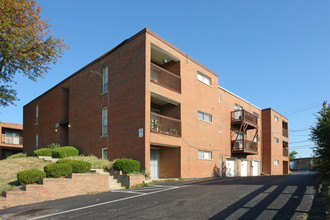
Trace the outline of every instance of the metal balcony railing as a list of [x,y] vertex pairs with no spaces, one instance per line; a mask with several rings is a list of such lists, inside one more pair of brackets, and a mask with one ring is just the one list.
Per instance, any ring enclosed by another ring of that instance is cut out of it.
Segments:
[[179,93],[181,93],[181,80],[180,76],[177,75],[157,65],[153,63],[151,63],[151,82],[158,84],[164,87],[175,91]]
[[4,144],[22,145],[23,143],[23,137],[13,136],[8,136],[4,134],[2,134],[1,137],[1,143]]
[[177,119],[172,118],[158,114],[154,113],[151,113],[151,119],[150,124],[151,122],[150,129],[151,127],[151,132],[160,133],[162,134],[174,136],[181,137],[181,121]]
[[289,152],[288,148],[284,147],[283,148],[283,156],[288,157],[289,153]]
[[283,128],[282,131],[284,137],[288,137],[288,129]]
[[251,113],[246,111],[247,110],[236,110],[231,112],[231,119],[232,123],[237,123],[244,122],[256,127],[258,126],[258,117]]
[[232,152],[235,153],[252,154],[258,154],[258,143],[256,142],[243,139],[238,139],[235,144],[235,140],[233,140],[231,141],[232,145]]

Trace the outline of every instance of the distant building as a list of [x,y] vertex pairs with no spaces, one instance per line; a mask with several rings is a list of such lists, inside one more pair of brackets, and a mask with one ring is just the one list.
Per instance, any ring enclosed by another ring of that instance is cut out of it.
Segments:
[[22,152],[23,148],[23,125],[19,124],[10,123],[6,122],[0,122],[1,139],[0,146],[0,159],[5,159],[13,154],[19,153]]
[[314,168],[314,162],[313,158],[299,158],[295,159],[291,159],[290,162],[290,169],[291,171],[308,170],[313,170]]

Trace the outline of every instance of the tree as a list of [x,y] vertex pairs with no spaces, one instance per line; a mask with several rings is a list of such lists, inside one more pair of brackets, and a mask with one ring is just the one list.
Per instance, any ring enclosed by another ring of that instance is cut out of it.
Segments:
[[295,159],[296,158],[295,154],[296,155],[299,153],[297,152],[293,150],[293,151],[290,152],[289,157],[290,161],[291,159]]
[[21,73],[34,81],[39,77],[43,78],[49,69],[51,64],[55,64],[68,46],[63,39],[54,38],[53,33],[50,29],[51,25],[44,19],[40,17],[41,10],[41,6],[37,6],[36,0],[0,0],[0,106],[7,106],[17,100],[17,92],[13,89],[11,84],[15,83],[14,78],[15,74]]
[[325,173],[330,174],[330,104],[325,103],[324,101],[322,108],[318,113],[318,115],[316,115],[317,122],[315,126],[311,128],[311,139],[315,144],[316,146],[314,150],[315,157],[315,163],[316,167],[321,173]]

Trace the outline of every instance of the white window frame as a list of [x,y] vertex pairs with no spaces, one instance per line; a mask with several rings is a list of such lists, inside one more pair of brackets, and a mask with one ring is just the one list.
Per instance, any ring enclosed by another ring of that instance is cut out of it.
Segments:
[[279,144],[280,140],[279,142],[279,138],[275,137],[274,138],[274,143]]
[[218,97],[218,102],[221,103],[221,94],[219,92]]
[[[109,159],[107,157],[108,153],[108,151],[107,153],[108,148],[102,148],[102,159]],[[106,154],[106,155],[105,156],[105,154]]]
[[198,150],[198,159],[201,160],[212,160],[212,151]]
[[274,121],[277,122],[279,121],[279,117],[275,115],[274,116]]
[[[212,123],[212,115],[211,114],[200,111],[198,111],[198,120],[210,123]],[[207,120],[206,121],[206,116],[209,116],[210,120],[211,121]]]
[[279,160],[274,160],[274,165],[279,165]]
[[209,86],[213,85],[212,84],[212,82],[211,78],[202,73],[198,71],[197,72],[197,77],[198,81],[199,81]]
[[108,134],[108,109],[109,108],[105,107],[103,108],[102,109],[102,137],[106,137]]
[[39,140],[38,133],[36,133],[36,150],[38,150],[39,144]]
[[38,124],[39,120],[39,107],[37,103],[36,108],[36,124]]
[[104,66],[103,68],[102,83],[102,93],[107,93],[108,91],[108,66]]
[[219,133],[223,132],[222,131],[222,127],[220,123],[219,125]]

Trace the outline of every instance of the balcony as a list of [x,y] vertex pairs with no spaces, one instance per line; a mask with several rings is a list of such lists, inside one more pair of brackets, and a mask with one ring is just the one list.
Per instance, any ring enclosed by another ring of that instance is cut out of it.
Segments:
[[289,156],[289,152],[288,148],[283,148],[283,156],[288,157]]
[[166,88],[172,90],[176,92],[181,93],[181,77],[157,65],[153,63],[151,63],[151,79],[150,81]]
[[17,145],[22,145],[23,143],[23,137],[14,136],[10,136],[3,134],[1,136],[1,144]]
[[282,134],[284,137],[288,137],[288,123],[284,121],[282,121]]
[[288,157],[289,153],[288,150],[289,152],[288,147],[288,142],[284,141],[282,142],[283,148],[283,156]]
[[284,137],[288,137],[288,129],[283,128],[282,131]]
[[151,119],[150,124],[151,132],[178,137],[181,137],[181,120],[176,119],[162,115],[154,113],[151,113]]
[[252,129],[254,129],[258,127],[258,118],[254,114],[250,113],[245,110],[236,110],[231,112],[231,121],[232,125],[240,126],[242,123],[247,125],[247,130]]
[[235,140],[233,140],[231,141],[232,149],[232,153],[235,154],[240,154],[257,155],[258,153],[258,143],[256,142],[251,141],[243,139],[238,139],[235,144]]

